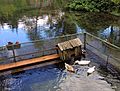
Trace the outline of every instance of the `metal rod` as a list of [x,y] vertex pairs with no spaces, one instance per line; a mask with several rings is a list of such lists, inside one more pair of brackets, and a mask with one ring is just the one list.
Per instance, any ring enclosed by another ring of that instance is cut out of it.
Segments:
[[[119,50],[120,50],[120,47],[115,46],[115,45],[108,42],[102,39],[100,39],[100,38],[93,35],[87,32],[83,33],[85,34],[95,38],[96,39],[100,40],[100,41],[109,45]],[[74,33],[76,34],[71,34],[60,36],[54,38],[44,39],[44,42],[46,40],[48,40],[60,38],[72,36],[77,35],[84,34],[82,33]],[[25,44],[38,42],[43,41],[43,40],[42,38],[41,40],[37,40],[30,42],[21,43],[21,44]]]
[[[86,49],[87,41],[86,37],[89,36],[90,36],[98,40],[99,41],[100,41],[106,44],[106,45],[110,45],[107,47],[115,48],[118,52],[120,49],[120,48],[116,46],[115,45],[108,42],[93,35],[87,32],[85,32],[84,35],[84,49]],[[49,40],[60,38],[70,37],[78,35],[82,35],[81,34],[83,35],[83,33],[75,33],[77,34],[72,34],[60,36],[54,38],[46,39],[44,41]],[[21,43],[22,46],[22,44],[26,44],[33,43],[43,41],[43,40],[44,39],[40,40],[36,40],[32,42]],[[13,57],[10,57],[13,58],[14,57],[14,60],[16,60],[15,57],[18,57],[16,56],[15,55],[14,47],[13,45]],[[23,56],[25,56],[24,53]],[[23,45],[23,47],[24,47],[24,46]],[[1,47],[0,46],[0,48],[1,48]],[[97,49],[97,48],[96,47],[96,49]],[[31,52],[31,54],[32,54],[32,53]],[[111,55],[110,56],[111,58]]]
[[86,31],[84,34],[84,50],[86,50]]
[[[101,52],[100,51],[100,50],[93,46],[87,43],[86,42],[87,45],[97,50],[98,52],[103,53]],[[120,61],[120,59],[118,58],[116,58],[111,55],[108,56],[112,58],[115,60],[116,60]],[[107,55],[107,54],[106,53],[106,55]]]
[[13,53],[14,62],[16,62],[15,52],[14,49],[14,45],[12,45],[12,49]]
[[110,55],[107,55],[106,65],[106,69],[107,68]]
[[[43,51],[32,52],[20,55],[16,56],[15,57],[17,57],[29,55],[40,53],[44,53],[42,52],[47,51],[57,50],[58,48],[57,47],[53,47],[55,48],[47,49]],[[14,57],[10,57],[7,59],[13,58],[14,58]]]
[[91,34],[87,32],[85,33],[90,36],[95,38],[96,39],[100,40],[100,41],[109,45],[112,46],[111,49],[113,47],[117,49],[119,50],[117,51],[120,51],[120,47],[117,46],[106,41],[102,39]]

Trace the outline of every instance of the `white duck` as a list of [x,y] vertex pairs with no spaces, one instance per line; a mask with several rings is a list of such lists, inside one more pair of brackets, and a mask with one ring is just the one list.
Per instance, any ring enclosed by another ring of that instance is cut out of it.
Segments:
[[87,70],[87,75],[89,75],[95,71],[95,66],[92,67]]
[[75,69],[70,65],[66,63],[65,62],[65,68],[69,71],[71,72],[75,72]]
[[77,60],[73,63],[75,64],[84,65],[89,65],[91,61],[87,60],[80,60],[82,61]]

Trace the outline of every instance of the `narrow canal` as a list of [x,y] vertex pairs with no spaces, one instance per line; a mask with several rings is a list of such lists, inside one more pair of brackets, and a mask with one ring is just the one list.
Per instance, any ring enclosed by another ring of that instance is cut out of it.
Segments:
[[[120,46],[120,17],[109,14],[101,13],[91,13],[85,12],[87,13],[79,12],[81,13],[75,12],[69,12],[63,11],[63,7],[65,3],[70,0],[36,0],[0,0],[0,46],[6,45],[9,42],[14,42],[19,41],[20,43],[25,42],[44,39],[69,34],[77,33],[86,31],[102,38],[118,46]],[[101,69],[102,68],[99,64],[99,63],[102,59],[98,58],[95,54],[92,55],[87,57],[93,62],[90,66],[96,65],[96,69],[94,73],[89,76],[87,76],[86,72],[88,68],[88,66],[84,66],[74,65],[75,69],[78,69],[77,73],[71,73],[67,71],[61,67],[62,64],[43,66],[45,67],[37,67],[17,73],[12,72],[15,74],[0,74],[0,90],[3,91],[120,91],[120,81],[116,76],[105,70]]]
[[[33,66],[22,68],[23,72],[22,70],[21,72],[21,68],[19,69],[12,70],[4,73],[0,73],[0,90],[3,91],[97,91],[120,91],[120,80],[116,77],[119,76],[115,74],[111,74],[111,72],[103,68],[102,64],[104,64],[103,60],[96,55],[88,51],[87,56],[87,58],[91,60],[91,62],[89,66],[90,67],[86,66],[75,65],[73,66],[77,71],[76,73],[72,73],[68,71],[64,68],[64,63],[55,64],[49,65],[51,63],[39,64]],[[88,76],[87,73],[88,68],[96,65],[95,72]],[[100,62],[103,62],[101,64],[100,66]]]

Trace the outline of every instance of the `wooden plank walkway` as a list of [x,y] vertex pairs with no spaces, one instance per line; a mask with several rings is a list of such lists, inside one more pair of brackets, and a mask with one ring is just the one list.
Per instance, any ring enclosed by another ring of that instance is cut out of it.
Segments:
[[18,67],[32,64],[37,63],[43,62],[55,59],[59,58],[59,55],[57,54],[52,54],[54,55],[42,56],[44,57],[35,58],[27,60],[25,60],[17,62],[6,64],[0,65],[0,71],[6,70]]

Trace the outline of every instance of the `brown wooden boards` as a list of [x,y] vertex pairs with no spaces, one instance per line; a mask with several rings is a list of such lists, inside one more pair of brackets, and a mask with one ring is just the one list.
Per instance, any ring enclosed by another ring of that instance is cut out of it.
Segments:
[[70,40],[60,43],[58,43],[58,46],[62,52],[63,51],[69,49],[74,49],[72,48],[79,47],[81,44],[82,46],[82,43],[79,38],[77,38],[75,39]]
[[30,60],[25,60],[17,62],[6,64],[0,65],[0,71],[7,70],[9,69],[18,67],[27,65],[31,64],[38,63],[51,60],[59,58],[59,55],[57,54],[52,54],[54,55],[50,55],[37,58],[29,59]]

